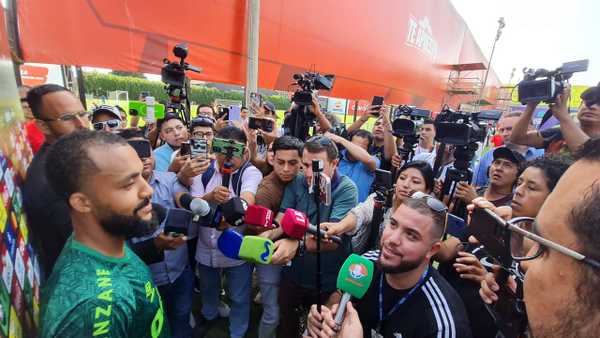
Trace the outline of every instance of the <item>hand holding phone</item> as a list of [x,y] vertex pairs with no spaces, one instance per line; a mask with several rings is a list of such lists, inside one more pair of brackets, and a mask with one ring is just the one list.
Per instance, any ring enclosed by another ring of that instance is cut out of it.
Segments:
[[380,96],[374,96],[372,100],[371,107],[370,106],[371,109],[369,113],[374,116],[379,116],[381,108],[384,102],[384,97]]

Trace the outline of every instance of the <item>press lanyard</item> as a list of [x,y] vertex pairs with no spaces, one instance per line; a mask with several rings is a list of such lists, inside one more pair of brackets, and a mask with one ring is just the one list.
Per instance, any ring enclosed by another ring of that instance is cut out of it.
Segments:
[[431,267],[427,266],[416,285],[406,294],[401,298],[387,314],[384,319],[383,312],[383,283],[384,273],[382,273],[380,277],[379,294],[379,319],[377,327],[377,332],[380,332],[382,322],[386,319],[390,317],[393,313],[399,310],[400,306],[406,302],[414,293],[418,289],[421,287],[424,282],[428,272]]

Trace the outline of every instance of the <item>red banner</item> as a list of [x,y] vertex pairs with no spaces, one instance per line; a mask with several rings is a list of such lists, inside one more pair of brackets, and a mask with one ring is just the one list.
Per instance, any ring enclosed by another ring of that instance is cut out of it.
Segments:
[[[333,92],[326,95],[347,98],[369,99],[374,95],[385,96],[388,103],[411,104],[437,111],[444,100],[448,71],[445,65],[472,62],[486,62],[469,29],[448,0],[371,1],[351,0],[346,1],[322,0],[288,1],[262,0],[260,14],[259,87],[289,90],[292,74],[313,68],[322,73],[333,73],[337,76]],[[172,3],[155,0],[82,0],[60,1],[31,0],[18,3],[20,35],[26,61],[94,66],[129,71],[158,73],[164,57],[172,58],[171,50],[177,42],[189,42],[189,63],[204,68],[203,74],[191,76],[201,80],[244,85],[245,80],[247,20],[246,2],[239,0],[182,0]],[[492,86],[499,86],[498,78],[491,71],[488,83]],[[476,76],[483,77],[481,70]]]

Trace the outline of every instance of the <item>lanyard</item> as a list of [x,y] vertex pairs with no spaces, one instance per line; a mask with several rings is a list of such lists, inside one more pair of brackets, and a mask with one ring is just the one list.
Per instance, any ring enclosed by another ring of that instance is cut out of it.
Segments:
[[380,277],[379,294],[379,315],[377,329],[378,333],[380,331],[382,322],[386,319],[390,317],[393,313],[399,310],[400,306],[406,302],[414,293],[418,289],[422,286],[424,282],[428,272],[431,267],[427,266],[416,285],[406,294],[401,298],[387,314],[384,319],[383,312],[383,283],[384,273],[382,273]]

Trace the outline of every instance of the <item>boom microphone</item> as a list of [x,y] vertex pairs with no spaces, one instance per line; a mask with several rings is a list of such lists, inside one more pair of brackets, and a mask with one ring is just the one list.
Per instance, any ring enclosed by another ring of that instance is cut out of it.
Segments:
[[[281,221],[281,226],[284,233],[290,237],[298,239],[302,239],[306,232],[315,235],[317,234],[316,226],[310,224],[305,214],[302,212],[289,208],[285,212],[283,217]],[[338,236],[330,236],[329,239],[336,243],[340,245],[342,244],[342,239]],[[320,236],[325,238],[326,232],[322,229],[320,229]]]

